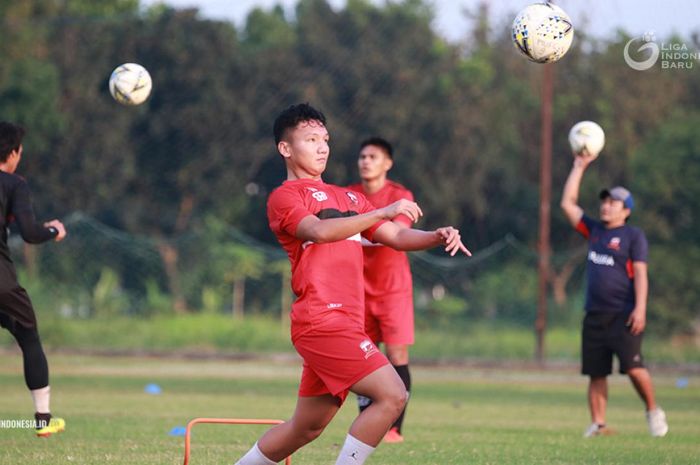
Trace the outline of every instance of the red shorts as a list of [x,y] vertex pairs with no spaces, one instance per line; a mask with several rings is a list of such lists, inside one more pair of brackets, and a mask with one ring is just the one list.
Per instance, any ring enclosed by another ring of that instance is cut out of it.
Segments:
[[303,369],[299,390],[299,397],[307,397],[324,395],[329,393],[339,398],[341,403],[346,399],[350,387],[368,375],[385,365],[389,363],[385,356],[381,353],[366,334],[358,327],[341,329],[335,328],[326,330],[313,330],[305,333],[293,341],[295,348],[304,360]]
[[386,344],[409,345],[414,343],[414,315],[413,300],[411,295],[390,295],[379,298],[366,298],[365,305],[365,331],[376,344],[382,342]]

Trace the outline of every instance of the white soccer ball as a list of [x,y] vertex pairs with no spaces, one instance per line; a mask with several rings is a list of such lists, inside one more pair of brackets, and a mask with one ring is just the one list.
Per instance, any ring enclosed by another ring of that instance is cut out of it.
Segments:
[[556,62],[564,56],[571,46],[574,34],[574,29],[570,17],[559,7],[549,2],[530,4],[516,16],[512,26],[512,38],[517,49],[532,61],[540,63]]
[[573,126],[569,133],[569,142],[574,153],[579,154],[585,149],[589,154],[593,158],[597,157],[603,148],[605,143],[605,135],[603,130],[600,125],[592,121],[581,121]]
[[112,73],[109,80],[109,89],[112,96],[118,103],[125,105],[138,105],[142,103],[149,97],[152,87],[152,81],[149,73],[143,66],[133,63],[126,63],[117,67]]

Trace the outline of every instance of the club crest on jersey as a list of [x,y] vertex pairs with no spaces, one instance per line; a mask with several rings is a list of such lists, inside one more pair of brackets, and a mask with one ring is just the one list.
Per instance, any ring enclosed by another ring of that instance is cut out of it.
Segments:
[[619,250],[620,250],[621,239],[618,237],[613,237],[610,241],[607,246],[607,248],[618,251]]
[[367,359],[371,356],[377,353],[378,353],[378,351],[375,345],[369,340],[366,339],[361,342],[359,346],[360,348],[364,353],[364,358]]
[[312,197],[316,200],[320,202],[327,200],[328,198],[327,194],[325,192],[316,190],[312,193]]
[[356,195],[352,192],[346,192],[346,194],[353,204],[358,204],[358,199]]

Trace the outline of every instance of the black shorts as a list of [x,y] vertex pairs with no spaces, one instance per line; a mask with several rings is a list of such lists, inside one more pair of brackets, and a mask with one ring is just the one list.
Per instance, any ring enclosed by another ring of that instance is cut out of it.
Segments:
[[619,370],[623,375],[630,369],[644,367],[641,346],[643,333],[635,336],[630,333],[630,329],[626,324],[629,314],[625,313],[587,313],[583,320],[582,341],[582,374],[594,377],[603,377],[612,373],[613,354],[617,355],[619,362]]
[[10,330],[12,325],[18,323],[27,328],[36,328],[37,324],[36,316],[30,299],[25,289],[19,286],[9,291],[0,294],[0,325]]

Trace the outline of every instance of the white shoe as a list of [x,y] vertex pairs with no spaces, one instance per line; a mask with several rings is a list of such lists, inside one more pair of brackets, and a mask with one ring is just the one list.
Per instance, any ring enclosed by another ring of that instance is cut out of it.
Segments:
[[656,437],[662,437],[666,435],[669,429],[666,418],[665,412],[659,407],[655,409],[647,412],[646,416],[651,436]]
[[610,435],[614,434],[613,430],[612,430],[605,425],[601,426],[596,423],[592,423],[583,434],[583,438],[588,438],[596,436],[606,435]]

